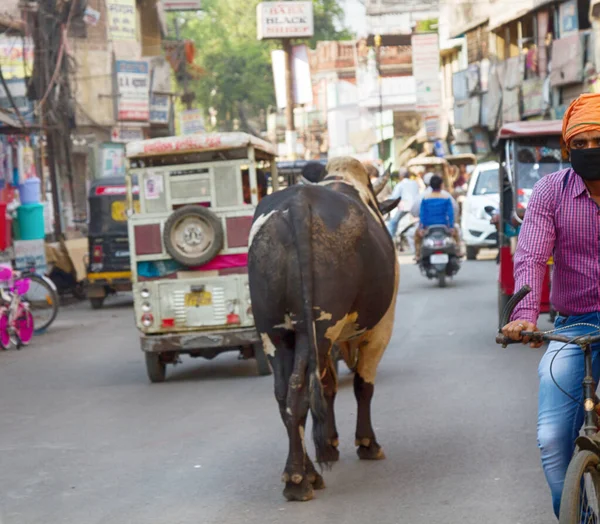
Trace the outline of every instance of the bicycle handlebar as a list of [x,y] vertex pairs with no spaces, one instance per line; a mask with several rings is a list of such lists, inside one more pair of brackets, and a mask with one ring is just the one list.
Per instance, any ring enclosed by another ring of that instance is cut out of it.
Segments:
[[[592,335],[584,335],[576,337],[571,337],[563,335],[558,335],[550,333],[521,331],[522,338],[530,338],[532,342],[550,341],[554,341],[567,344],[572,343],[576,344],[583,348],[584,346],[600,342],[600,335],[590,336]],[[509,323],[510,319],[515,308],[520,301],[531,292],[531,288],[526,284],[516,293],[511,298],[508,302],[503,312],[501,321],[496,338],[496,343],[505,347],[512,344],[519,344],[522,340],[514,340],[503,335],[501,331],[504,326]]]

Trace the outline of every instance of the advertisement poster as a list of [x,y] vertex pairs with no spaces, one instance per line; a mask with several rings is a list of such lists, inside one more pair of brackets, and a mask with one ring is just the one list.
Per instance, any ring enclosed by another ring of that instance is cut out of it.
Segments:
[[146,175],[144,182],[144,195],[147,200],[154,200],[159,199],[163,191],[163,177],[160,175]]
[[170,99],[168,95],[160,95],[152,94],[150,98],[150,122],[154,124],[168,124],[169,122]]
[[0,37],[0,65],[5,80],[12,79],[21,79],[32,75],[34,55],[34,46],[33,41],[29,38],[24,39],[19,35],[9,36],[3,33]]
[[135,0],[107,0],[108,24],[108,36],[110,41],[136,41],[136,4]]
[[149,65],[147,61],[139,61],[117,60],[115,64],[118,92],[119,96],[117,106],[117,120],[122,121],[142,121],[147,122],[149,119]]
[[100,159],[101,163],[100,170],[100,177],[121,177],[125,176],[125,148],[123,144],[105,143],[100,146]]
[[14,241],[15,267],[18,270],[25,270],[34,267],[38,273],[45,273],[46,269],[45,242],[43,238],[39,240],[28,240]]

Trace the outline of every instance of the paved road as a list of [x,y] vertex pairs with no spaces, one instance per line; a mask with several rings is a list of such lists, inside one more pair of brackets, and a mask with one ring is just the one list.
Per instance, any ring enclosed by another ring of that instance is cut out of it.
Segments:
[[538,524],[552,522],[550,503],[539,462],[535,436],[537,366],[541,353],[523,348],[500,349],[492,344],[495,318],[495,265],[492,260],[467,263],[453,284],[442,291],[420,276],[414,267],[403,265],[395,335],[381,365],[374,400],[374,423],[388,460],[376,463],[358,462],[353,445],[355,407],[349,374],[343,372],[337,406],[342,458],[325,477],[328,488],[307,504],[285,503],[280,480],[288,445],[272,392],[272,377],[255,377],[253,363],[237,361],[232,353],[210,362],[188,359],[171,373],[169,382],[153,386],[147,382],[128,303],[121,300],[96,315],[85,305],[64,311],[55,329],[24,350],[0,353],[0,521],[4,524],[224,524],[293,522],[406,524]]

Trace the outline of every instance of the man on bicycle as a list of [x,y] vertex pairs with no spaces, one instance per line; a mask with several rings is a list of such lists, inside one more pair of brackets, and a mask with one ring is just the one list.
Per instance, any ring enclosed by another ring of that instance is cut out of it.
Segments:
[[[530,341],[521,335],[522,331],[537,331],[536,323],[539,315],[542,286],[548,260],[554,255],[554,267],[551,302],[558,312],[556,327],[561,329],[561,333],[572,338],[594,331],[588,324],[600,325],[600,94],[583,94],[571,104],[563,118],[563,141],[570,155],[572,167],[543,177],[535,184],[520,233],[515,258],[515,290],[529,284],[532,291],[515,309],[511,322],[502,328],[503,334],[514,340]],[[583,352],[575,345],[563,348],[563,344],[551,342],[539,365],[538,444],[546,478],[551,490],[554,512],[558,517],[565,476],[584,417],[582,403],[576,403],[564,393],[576,399],[582,398],[582,383],[584,376]],[[600,356],[596,350],[593,357],[594,379],[597,383],[600,373]],[[541,343],[531,343],[532,347],[540,347]]]

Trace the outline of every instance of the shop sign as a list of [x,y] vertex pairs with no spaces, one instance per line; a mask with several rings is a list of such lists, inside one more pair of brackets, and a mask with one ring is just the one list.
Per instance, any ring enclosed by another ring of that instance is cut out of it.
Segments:
[[314,32],[313,3],[310,1],[286,1],[282,2],[262,2],[257,5],[257,35],[259,40],[277,38],[309,38],[313,36]]
[[45,251],[45,242],[43,238],[38,240],[28,240],[14,241],[15,267],[18,270],[26,270],[34,267],[37,273],[43,274],[46,272],[47,266]]
[[144,133],[142,128],[136,127],[116,127],[112,129],[111,138],[112,142],[125,143],[131,142],[133,141],[144,140]]
[[200,0],[162,0],[162,4],[164,11],[170,12],[172,11],[176,12],[181,11],[197,11],[201,9],[201,4]]
[[205,124],[202,112],[198,109],[194,109],[190,110],[185,110],[180,113],[179,121],[180,123],[180,135],[190,135],[205,132]]
[[160,95],[152,94],[150,100],[150,123],[155,124],[168,124],[169,122],[170,102],[169,95]]
[[115,64],[118,91],[117,116],[117,120],[122,121],[143,121],[147,122],[149,119],[149,65],[147,61],[139,61],[117,60]]
[[108,36],[110,41],[136,41],[136,0],[107,0],[108,24]]
[[414,34],[412,37],[412,48],[413,52],[412,56],[413,74],[416,84],[416,110],[423,113],[439,115],[441,111],[442,91],[441,93],[440,70],[439,37],[438,34]]

